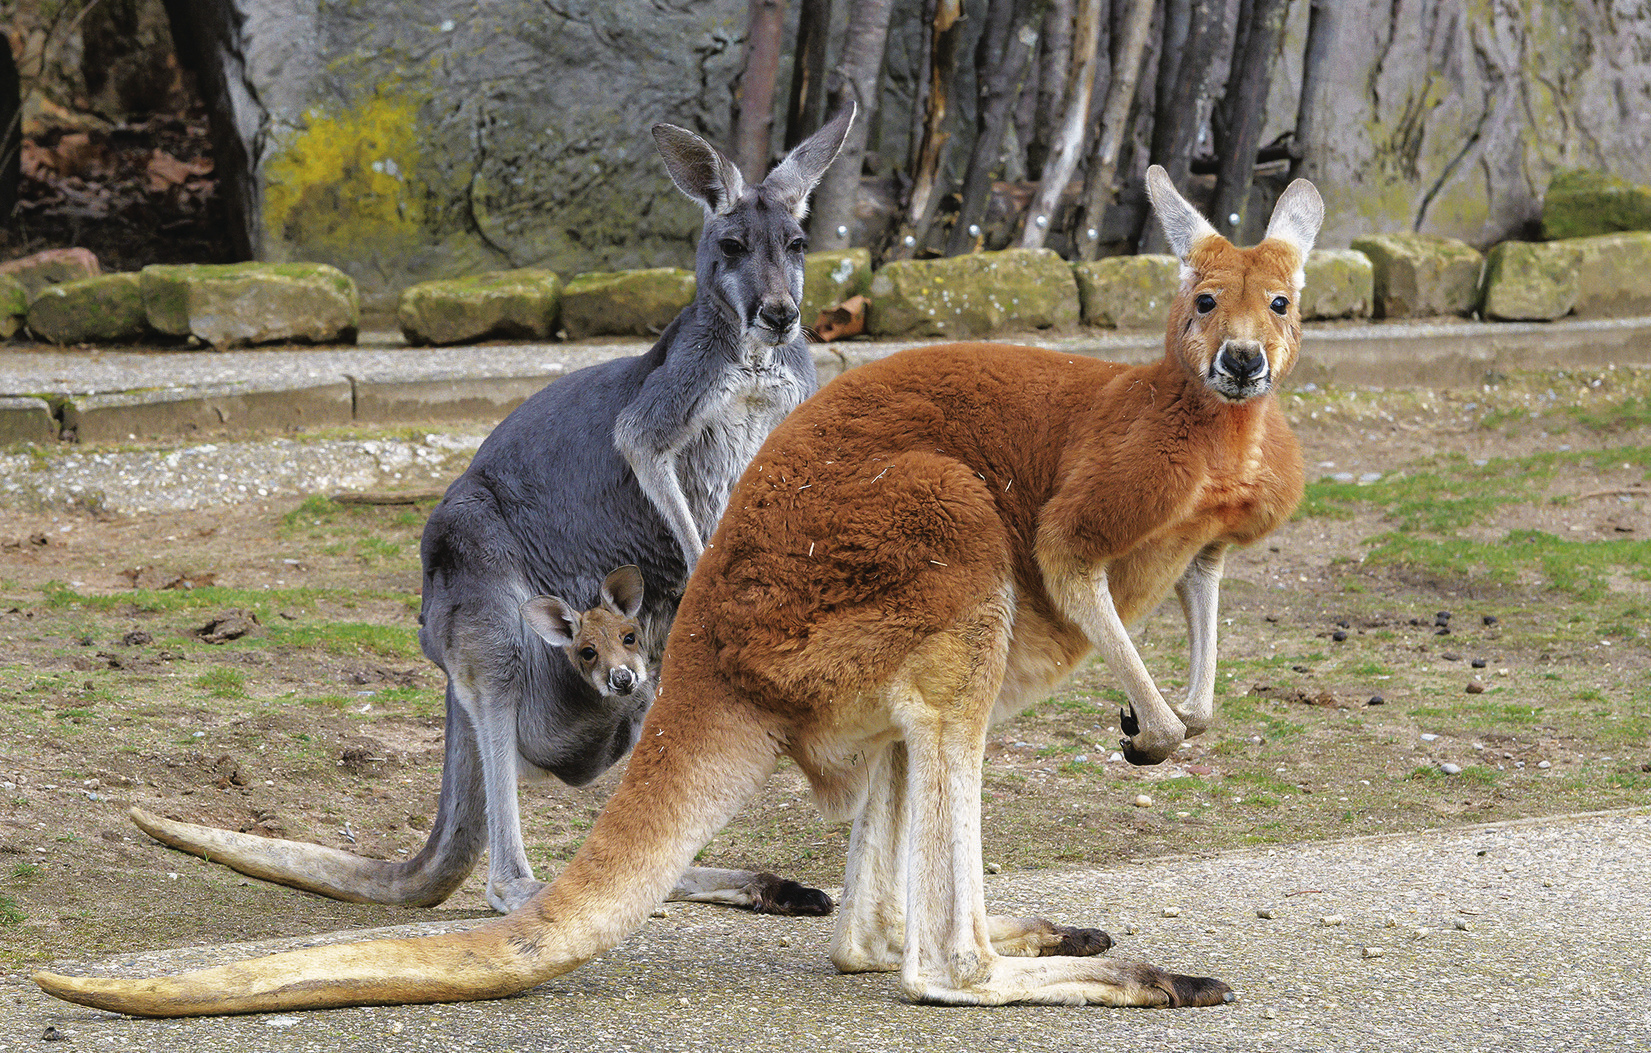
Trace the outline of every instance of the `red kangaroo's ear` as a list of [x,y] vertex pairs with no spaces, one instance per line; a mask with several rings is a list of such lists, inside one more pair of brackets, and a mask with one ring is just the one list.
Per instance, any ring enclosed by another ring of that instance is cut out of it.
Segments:
[[1195,244],[1207,236],[1216,235],[1216,231],[1200,213],[1176,191],[1164,168],[1153,164],[1147,171],[1146,182],[1149,196],[1166,238],[1174,254],[1185,264]]
[[1313,184],[1304,179],[1296,179],[1283,192],[1277,202],[1267,229],[1267,237],[1285,242],[1297,250],[1303,263],[1311,250],[1322,223],[1324,211],[1322,199]]

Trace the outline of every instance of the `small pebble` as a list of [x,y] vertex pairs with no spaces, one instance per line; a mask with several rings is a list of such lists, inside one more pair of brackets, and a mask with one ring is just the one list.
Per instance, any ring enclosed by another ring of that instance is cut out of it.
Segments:
[[1440,765],[1440,769],[1444,774],[1453,776],[1460,774],[1462,770],[1460,766],[1449,762],[1445,762]]
[[996,874],[1001,872],[1002,868],[1001,864],[994,862],[989,862],[985,864],[985,870],[987,873]]
[[1181,912],[1179,908],[1173,907],[1165,907],[1162,912],[1164,917],[1169,918],[1179,917]]
[[1485,615],[1482,619],[1482,624],[1486,626],[1493,626],[1498,624],[1498,618],[1493,615]]
[[1383,956],[1385,952],[1383,948],[1372,946],[1367,946],[1362,948],[1362,957],[1369,959],[1372,958],[1379,958]]
[[1384,925],[1388,928],[1394,928],[1398,927],[1399,922],[1396,916],[1390,914],[1385,917]]
[[1321,917],[1321,925],[1328,927],[1341,926],[1345,920],[1343,916],[1339,915],[1328,915]]
[[1149,795],[1141,794],[1136,797],[1134,801],[1135,806],[1143,808],[1151,807],[1153,804],[1153,800]]
[[1472,668],[1479,669],[1486,668],[1487,664],[1486,660],[1482,658],[1476,658],[1471,661]]
[[1263,908],[1255,910],[1255,915],[1258,919],[1271,920],[1275,918],[1275,914],[1273,910],[1268,908]]
[[1372,696],[1367,703],[1373,706],[1385,704],[1385,698],[1380,694]]
[[669,911],[661,907],[653,910],[650,916],[654,918],[665,918],[669,916]]
[[1466,685],[1465,690],[1467,694],[1480,694],[1484,692],[1485,688],[1484,684],[1478,681],[1471,681]]
[[1346,631],[1338,630],[1332,634],[1332,639],[1337,642],[1343,642],[1349,637]]
[[1261,1012],[1262,1019],[1273,1020],[1278,1019],[1276,1010],[1270,1007],[1268,1007]]
[[1440,737],[1436,734],[1430,733],[1423,733],[1418,736],[1422,742],[1431,742],[1436,740]]
[[1414,939],[1424,939],[1430,934],[1431,930],[1426,927],[1418,927],[1413,930],[1412,935]]
[[1538,762],[1537,767],[1540,769],[1547,769],[1551,767],[1551,762],[1545,760]]
[[1454,929],[1461,931],[1469,931],[1471,927],[1469,922],[1466,919],[1458,918],[1454,920]]
[[1449,622],[1453,616],[1451,611],[1446,610],[1436,612],[1435,617],[1436,623],[1443,625]]
[[1138,926],[1134,924],[1130,924],[1125,927],[1126,934],[1131,935],[1135,935],[1139,934],[1140,930]]

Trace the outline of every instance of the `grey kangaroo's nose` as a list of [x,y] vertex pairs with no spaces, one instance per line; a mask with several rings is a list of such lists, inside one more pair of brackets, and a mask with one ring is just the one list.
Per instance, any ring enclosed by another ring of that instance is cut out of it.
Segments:
[[788,302],[766,301],[759,307],[758,316],[761,323],[772,330],[787,331],[796,323],[799,317],[799,312],[796,306]]
[[628,667],[618,667],[610,671],[609,678],[611,687],[616,691],[622,694],[627,694],[633,689],[635,681],[634,673]]
[[1267,370],[1267,359],[1258,341],[1229,341],[1223,344],[1219,359],[1219,364],[1222,371],[1237,380],[1249,380],[1261,375]]

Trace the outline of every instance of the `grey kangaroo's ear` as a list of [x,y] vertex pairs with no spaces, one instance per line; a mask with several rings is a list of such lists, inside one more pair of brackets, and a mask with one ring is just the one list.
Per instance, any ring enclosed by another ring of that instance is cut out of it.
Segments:
[[1324,212],[1322,199],[1313,184],[1305,179],[1295,179],[1279,197],[1268,226],[1266,236],[1283,241],[1297,249],[1304,262],[1311,249],[1322,224]]
[[729,211],[745,191],[745,181],[736,166],[701,137],[690,131],[665,123],[653,125],[652,134],[674,184],[686,195],[702,205],[708,215],[717,215]]
[[1177,192],[1162,165],[1151,165],[1146,174],[1146,184],[1149,196],[1166,238],[1174,253],[1184,264],[1195,243],[1204,237],[1218,233],[1198,211]]
[[644,584],[640,569],[634,565],[625,565],[616,569],[608,575],[603,584],[601,594],[603,605],[625,617],[634,619],[640,610],[644,594]]
[[524,620],[540,637],[553,646],[566,648],[575,641],[582,622],[581,613],[574,610],[559,597],[551,596],[539,596],[526,601],[519,610]]
[[793,149],[769,174],[761,186],[800,220],[808,215],[808,196],[840,151],[857,111],[857,105],[851,100],[836,116],[806,140]]

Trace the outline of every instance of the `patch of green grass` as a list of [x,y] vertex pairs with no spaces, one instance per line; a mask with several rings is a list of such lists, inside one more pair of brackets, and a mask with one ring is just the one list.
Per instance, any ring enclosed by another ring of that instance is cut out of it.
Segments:
[[211,697],[225,699],[238,699],[247,697],[245,675],[239,671],[225,667],[214,667],[199,675],[193,681],[193,685],[207,692]]
[[1651,426],[1651,399],[1635,396],[1618,402],[1585,407],[1579,406],[1564,406],[1562,411],[1585,429],[1598,433],[1611,433],[1634,430]]
[[422,653],[418,643],[416,628],[355,622],[336,622],[328,624],[300,626],[278,625],[270,626],[270,635],[280,645],[320,649],[337,656],[357,656],[367,654],[399,658],[416,657]]
[[14,926],[20,924],[26,919],[26,915],[20,908],[14,898],[8,895],[0,894],[0,926]]
[[367,537],[358,541],[355,546],[355,554],[364,562],[372,563],[389,559],[401,555],[402,551],[402,545],[377,537]]
[[19,881],[26,881],[31,880],[39,874],[41,868],[36,864],[25,862],[19,862],[13,869],[13,879]]
[[1542,585],[1581,601],[1597,601],[1607,594],[1606,570],[1617,567],[1638,579],[1651,578],[1651,540],[1610,539],[1572,542],[1540,530],[1509,531],[1500,541],[1484,542],[1460,538],[1433,539],[1392,532],[1370,539],[1369,563],[1414,567],[1438,575],[1511,587],[1527,577],[1536,577]]

